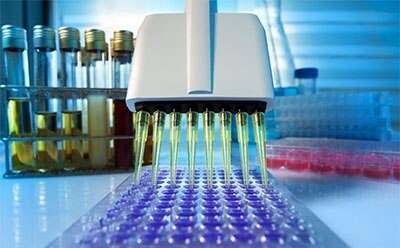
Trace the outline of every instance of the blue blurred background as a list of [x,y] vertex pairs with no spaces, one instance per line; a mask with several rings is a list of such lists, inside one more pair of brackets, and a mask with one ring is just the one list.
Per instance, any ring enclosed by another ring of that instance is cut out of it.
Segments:
[[[392,92],[390,100],[392,121],[392,127],[395,131],[399,131],[399,113],[400,99],[399,95],[400,77],[400,2],[393,0],[280,0],[218,0],[218,7],[220,12],[250,12],[258,15],[265,26],[279,24],[283,30],[277,30],[287,38],[287,47],[277,48],[276,57],[276,62],[285,75],[281,75],[281,80],[287,80],[285,76],[293,80],[293,69],[305,67],[315,67],[319,68],[318,91],[379,91],[386,90]],[[1,25],[8,24],[18,25],[28,30],[28,43],[32,45],[32,27],[38,23],[54,27],[67,26],[77,27],[82,31],[89,27],[100,27],[105,30],[109,39],[113,30],[120,29],[129,29],[136,33],[145,15],[153,13],[163,13],[184,12],[184,0],[87,0],[83,1],[73,0],[45,1],[2,1],[0,3],[1,16]],[[269,16],[278,16],[277,21],[268,22],[266,14],[269,10]],[[275,44],[280,45],[286,41],[277,40]],[[276,9],[266,10],[274,5]]]

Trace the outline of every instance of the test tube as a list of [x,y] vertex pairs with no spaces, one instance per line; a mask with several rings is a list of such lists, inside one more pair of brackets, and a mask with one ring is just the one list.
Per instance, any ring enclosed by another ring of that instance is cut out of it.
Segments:
[[260,171],[262,180],[263,187],[267,187],[268,185],[267,163],[266,162],[266,133],[265,114],[261,112],[256,112],[252,114],[253,127],[254,133],[257,149],[257,155],[260,167]]
[[[3,25],[1,28],[1,33],[4,64],[4,81],[6,85],[13,86],[30,86],[27,53],[26,30],[12,25]],[[7,108],[8,118],[8,130],[10,138],[32,137],[32,118],[29,94],[26,89],[22,88],[7,92],[8,96]],[[33,142],[30,141],[13,141],[10,146],[12,172],[20,172],[34,169]]]
[[211,111],[206,110],[203,114],[203,128],[205,147],[206,163],[207,183],[208,187],[211,187],[213,183],[213,171],[214,155],[214,151],[215,129],[215,113]]
[[[22,28],[16,26],[10,25],[3,25],[1,28],[2,44],[4,63],[4,79],[6,85],[23,86],[30,87],[29,77],[28,58],[27,51],[26,30]],[[26,97],[27,94],[21,96],[21,92],[11,92],[12,97]]]
[[187,140],[188,162],[189,181],[189,185],[193,186],[194,183],[195,169],[196,145],[197,144],[198,136],[198,113],[190,110],[186,115],[187,125],[187,134],[186,136]]
[[[80,87],[84,88],[88,88],[87,77],[87,73],[86,52],[85,48],[81,48],[80,52],[81,54],[81,65],[80,80],[78,84]],[[82,134],[84,135],[88,135],[88,100],[86,99],[82,99],[83,103],[82,114]],[[83,140],[82,144],[83,154],[84,159],[87,160],[89,157],[89,144],[88,140]]]
[[[109,128],[109,118],[107,108],[107,95],[99,93],[97,94],[92,94],[88,96],[88,135],[91,137],[102,137],[102,139],[90,140],[89,143],[89,162],[91,167],[97,169],[105,168],[108,164],[110,143],[107,139]],[[104,52],[105,50],[105,35],[104,31],[96,29],[89,29],[85,31],[86,66],[87,74],[87,83],[89,88],[106,88],[106,60]]]
[[153,115],[154,122],[153,125],[153,135],[152,133],[153,148],[152,157],[153,155],[152,162],[152,185],[156,187],[158,174],[159,164],[159,160],[161,151],[161,147],[163,136],[165,124],[166,113],[161,111],[155,111]]
[[[36,169],[40,172],[45,172],[57,170],[58,166],[58,157],[57,140],[40,140],[37,142],[36,157]],[[57,136],[57,112],[47,112],[49,111],[42,112],[38,111],[35,114],[36,133],[38,137],[53,137]]]
[[246,186],[249,185],[249,172],[248,151],[248,142],[249,138],[248,131],[248,114],[244,112],[239,111],[236,115],[236,121],[237,129],[238,141],[240,149],[240,153],[241,163],[243,178],[244,183]]
[[[111,48],[111,52],[112,64],[111,68],[112,72],[112,82],[114,88],[127,88],[131,68],[133,52],[133,33],[125,30],[114,31],[113,37],[110,42]],[[117,99],[112,101],[114,106],[113,115],[114,136],[133,136],[133,125],[132,114],[127,107],[124,99]],[[126,139],[114,140],[114,151],[115,167],[123,169],[130,168],[133,162],[133,140],[130,138]]]
[[[78,139],[71,140],[62,140],[62,165],[64,170],[73,170],[81,168],[83,164],[83,151],[82,147],[83,145],[82,140]],[[62,113],[62,137],[82,137],[82,118],[81,111],[77,111],[71,110],[72,111],[64,110]]]
[[[59,39],[61,68],[60,73],[60,77],[61,87],[78,88],[87,87],[83,83],[82,78],[80,34],[78,29],[71,27],[62,27],[58,29]],[[79,99],[73,98],[64,101],[62,112],[62,135],[66,137],[83,136],[83,131],[83,119],[87,121],[87,103],[85,99]],[[72,170],[82,167],[83,159],[83,140],[64,140],[62,143],[62,165],[64,170]]]
[[177,166],[178,160],[179,144],[180,140],[181,124],[181,113],[179,113],[174,111],[170,113],[170,181],[171,186],[176,184],[176,180]]
[[139,111],[136,115],[136,132],[134,142],[134,151],[135,161],[134,165],[135,169],[134,174],[134,181],[135,185],[139,185],[141,176],[141,169],[143,161],[143,157],[145,148],[145,143],[147,139],[148,133],[149,121],[151,117],[149,113],[143,111]]
[[[34,52],[33,56],[34,60],[34,76],[33,85],[43,87],[57,87],[57,78],[56,53],[55,32],[52,28],[40,25],[36,25],[33,29],[33,36]],[[58,112],[58,103],[57,99],[48,99],[43,95],[39,95],[34,103],[34,111],[45,111]]]
[[[11,138],[32,137],[32,125],[30,116],[31,114],[30,102],[29,99],[23,98],[9,98],[8,105],[8,119],[9,137]],[[35,171],[34,164],[33,145],[32,141],[12,141],[11,144],[11,153],[12,171],[14,172]]]
[[231,150],[232,132],[231,134],[232,126],[232,116],[231,112],[225,111],[223,111],[219,113],[220,126],[220,132],[222,148],[222,154],[224,169],[224,173],[225,185],[229,187],[230,186],[231,164]]
[[[60,65],[61,63],[60,72],[60,86],[63,87],[75,88],[82,87],[81,82],[81,65],[80,58],[81,60],[80,51],[80,34],[78,29],[71,27],[62,27],[58,29],[60,50]],[[83,107],[83,101],[80,99],[69,99],[65,102],[67,106],[63,106],[63,110],[78,110],[82,111]]]

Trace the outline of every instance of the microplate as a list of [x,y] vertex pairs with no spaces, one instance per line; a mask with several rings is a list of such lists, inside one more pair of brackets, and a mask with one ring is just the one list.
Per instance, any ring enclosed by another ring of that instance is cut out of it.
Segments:
[[348,246],[275,179],[270,175],[268,187],[263,189],[259,170],[250,169],[250,185],[245,186],[242,177],[241,171],[236,169],[232,171],[230,188],[224,185],[224,173],[222,169],[214,169],[214,182],[212,187],[207,186],[207,180],[206,171],[197,169],[195,173],[195,184],[190,187],[186,170],[177,169],[176,186],[170,186],[169,170],[161,167],[158,178],[158,184],[155,188],[151,186],[151,168],[144,168],[139,186],[133,184],[133,176],[129,176],[126,180],[63,233],[47,246],[50,247],[180,247],[184,246],[199,247],[331,247],[339,248]]

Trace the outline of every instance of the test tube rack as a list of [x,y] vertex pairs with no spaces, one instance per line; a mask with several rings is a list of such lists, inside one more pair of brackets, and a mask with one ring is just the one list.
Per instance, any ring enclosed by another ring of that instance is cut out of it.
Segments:
[[[5,178],[35,177],[58,176],[80,175],[114,173],[120,173],[133,171],[133,162],[125,168],[115,168],[112,143],[117,140],[134,140],[134,135],[115,136],[112,129],[107,136],[90,136],[86,133],[82,132],[72,136],[67,136],[62,134],[61,121],[61,107],[57,113],[57,129],[55,133],[43,135],[35,131],[34,114],[32,111],[32,103],[38,99],[54,99],[59,102],[69,99],[82,99],[84,102],[90,95],[105,95],[108,100],[124,100],[126,95],[126,89],[102,89],[50,87],[31,87],[0,85],[0,126],[5,128],[0,129],[0,140],[4,143],[5,157]],[[87,157],[83,158],[82,162],[71,166],[74,168],[65,169],[62,157],[63,142],[84,142],[97,141],[100,140],[110,142],[110,148],[108,164],[102,168],[98,168],[92,167]],[[27,134],[14,136],[10,134],[9,111],[9,95],[13,92],[28,92],[28,111],[20,118],[25,118],[30,128],[31,132]],[[43,168],[42,170],[38,170],[38,147],[41,146],[47,148],[52,145],[55,150],[53,167],[50,169]],[[25,157],[26,160],[30,160],[28,166],[17,171],[15,169],[15,161],[12,156],[12,146],[17,145],[18,147],[13,149],[22,149],[19,154]],[[151,147],[146,147],[146,153],[151,153]],[[27,144],[28,149],[24,149],[23,144]]]
[[272,170],[285,169],[296,171],[303,171],[307,170],[318,173],[327,174],[336,174],[348,176],[363,176],[374,179],[384,179],[389,180],[391,179],[400,180],[400,144],[396,142],[384,142],[353,140],[327,139],[308,138],[285,138],[283,139],[270,141],[267,145],[267,160],[268,168]]

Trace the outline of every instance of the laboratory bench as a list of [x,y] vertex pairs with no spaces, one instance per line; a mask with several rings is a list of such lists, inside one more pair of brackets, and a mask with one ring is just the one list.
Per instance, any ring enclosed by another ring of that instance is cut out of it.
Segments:
[[[392,181],[382,181],[363,178],[352,178],[335,175],[323,175],[307,172],[293,172],[285,170],[276,170],[271,172],[307,207],[329,227],[340,238],[351,247],[400,247],[400,193],[400,183]],[[102,199],[126,179],[130,173],[118,174],[44,178],[0,179],[0,247],[43,247],[53,240],[98,203]],[[4,155],[3,146],[0,142],[0,154],[1,174],[4,174]],[[163,152],[161,161],[165,161],[167,154]]]

